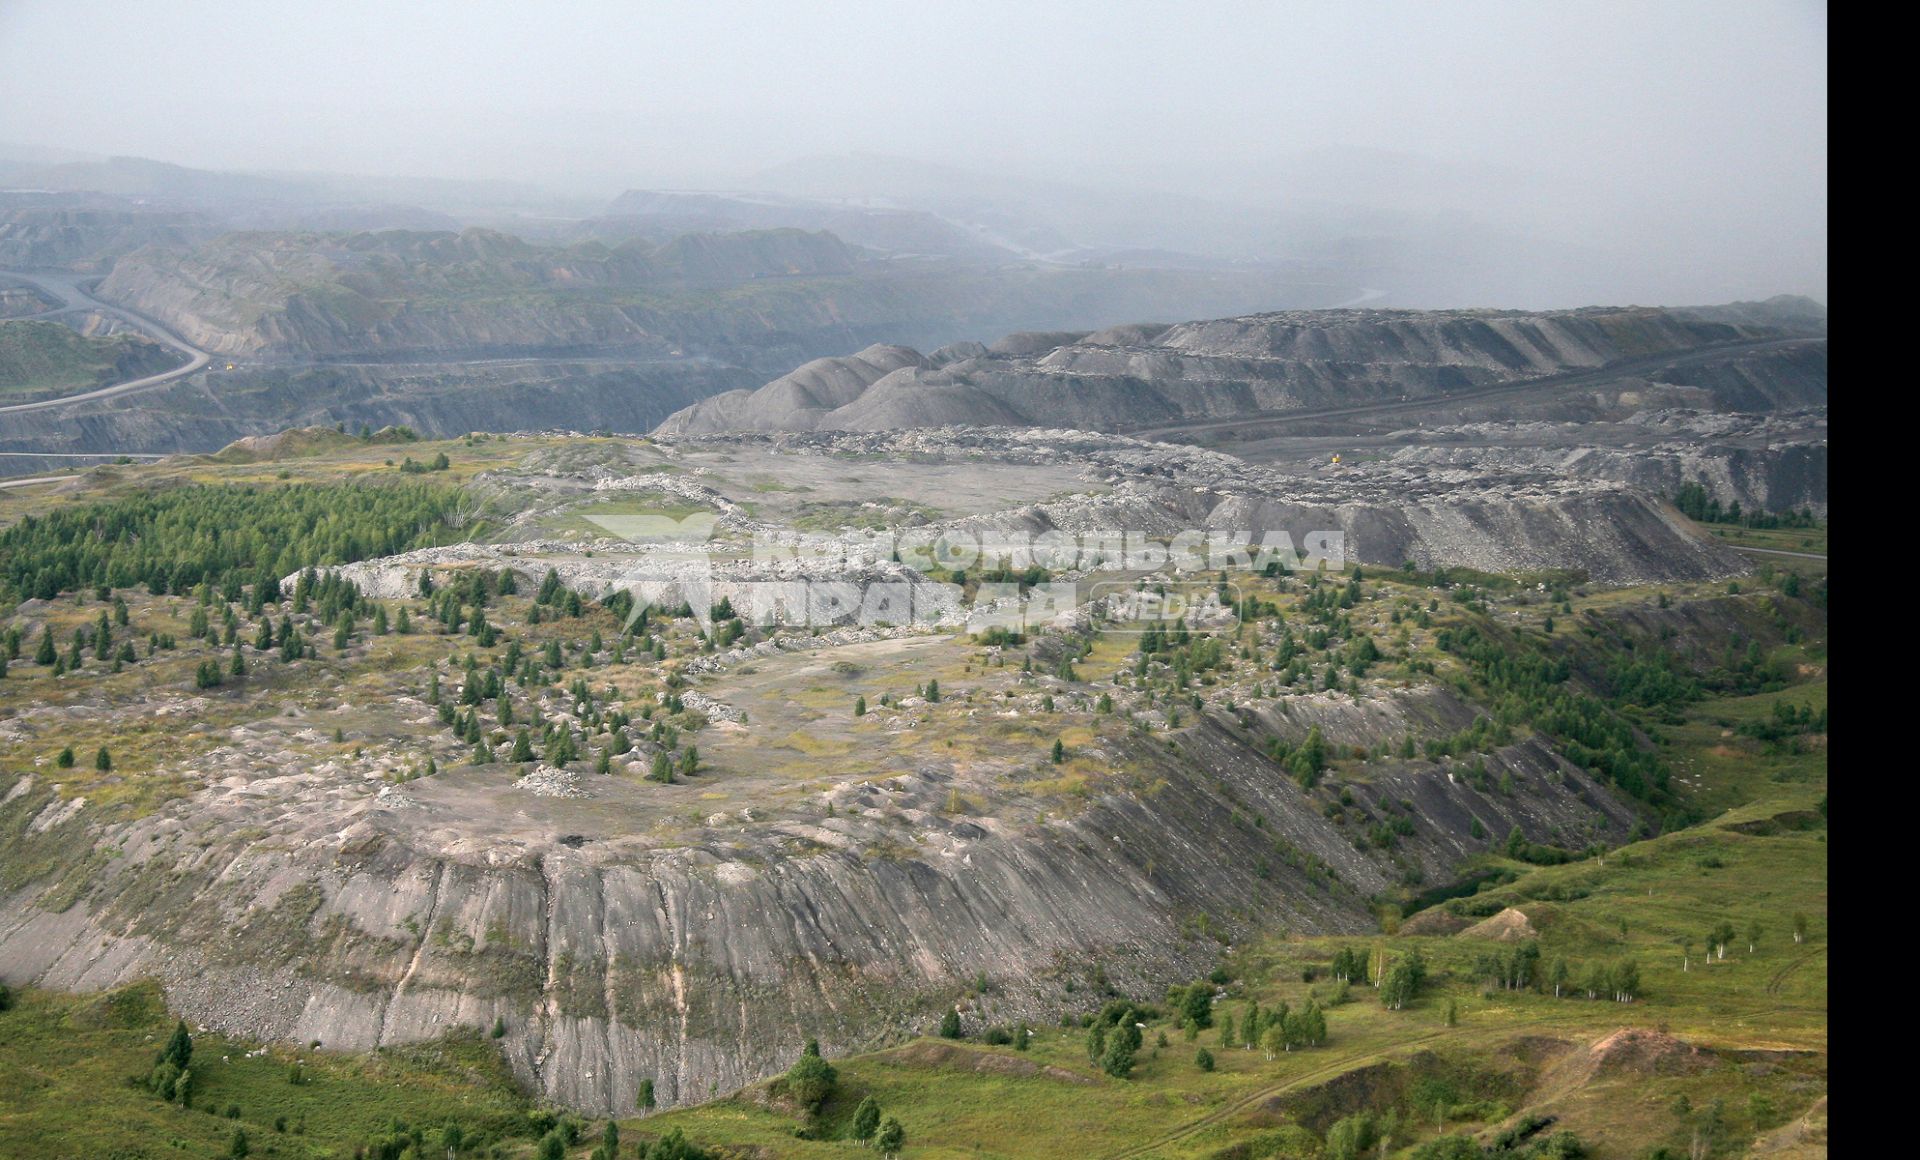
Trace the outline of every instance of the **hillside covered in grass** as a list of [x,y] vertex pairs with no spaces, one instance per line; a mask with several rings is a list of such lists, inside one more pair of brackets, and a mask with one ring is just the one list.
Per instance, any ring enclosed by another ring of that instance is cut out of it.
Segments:
[[84,336],[57,322],[30,320],[0,321],[0,402],[21,402],[66,392],[86,390],[167,370],[182,361],[173,351],[131,333],[98,338]]

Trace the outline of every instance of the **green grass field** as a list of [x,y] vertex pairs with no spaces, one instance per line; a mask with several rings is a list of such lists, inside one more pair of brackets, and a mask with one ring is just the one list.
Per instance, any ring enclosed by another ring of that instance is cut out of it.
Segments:
[[[437,1130],[450,1119],[460,1122],[469,1138],[506,1141],[517,1148],[528,1129],[527,1105],[490,1042],[473,1035],[362,1056],[277,1047],[260,1054],[256,1046],[205,1033],[193,1039],[191,1109],[181,1109],[152,1095],[142,1083],[173,1026],[156,985],[144,985],[102,995],[70,996],[28,991],[15,1008],[0,1015],[0,1153],[14,1160],[63,1160],[70,1157],[227,1156],[236,1127],[247,1134],[253,1154],[292,1157],[350,1157],[356,1147],[388,1131],[396,1120]],[[289,1079],[297,1063],[302,1082]]]
[[1823,556],[1827,555],[1827,527],[1808,528],[1754,529],[1722,524],[1700,524],[1702,528],[1714,536],[1733,545]]

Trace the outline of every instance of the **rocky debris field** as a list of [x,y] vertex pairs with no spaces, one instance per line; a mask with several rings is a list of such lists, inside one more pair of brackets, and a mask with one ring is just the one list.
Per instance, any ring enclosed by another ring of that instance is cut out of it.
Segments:
[[[1105,533],[1285,534],[1297,550],[1311,533],[1341,532],[1349,559],[1366,564],[1466,567],[1490,572],[1568,570],[1608,584],[1732,575],[1746,567],[1736,556],[1694,532],[1651,493],[1610,479],[1579,478],[1555,462],[1389,460],[1295,469],[1252,464],[1222,452],[1082,431],[950,427],[909,431],[674,437],[653,442],[644,469],[625,476],[599,462],[574,476],[551,466],[533,474],[496,472],[483,480],[515,514],[504,542],[442,547],[349,566],[343,572],[372,595],[403,595],[423,569],[468,564],[515,568],[532,579],[551,566],[569,584],[596,596],[623,578],[684,568],[684,547],[625,542],[590,521],[576,521],[574,539],[530,539],[566,510],[615,512],[590,502],[608,496],[651,496],[630,510],[682,517],[703,511],[713,517],[711,541],[700,541],[720,597],[753,580],[848,575],[859,579],[912,578],[890,560],[891,537],[904,531],[930,541],[944,532],[1008,544],[1058,532],[1089,538]],[[866,480],[910,497],[920,516],[904,527],[874,513]],[[771,563],[752,552],[755,545],[815,548]],[[958,496],[941,490],[959,470],[969,489]],[[777,477],[780,491],[761,490]]]

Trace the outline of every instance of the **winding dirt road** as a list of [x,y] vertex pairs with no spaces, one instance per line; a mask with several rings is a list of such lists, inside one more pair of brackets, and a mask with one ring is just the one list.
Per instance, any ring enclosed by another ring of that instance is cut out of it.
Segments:
[[149,338],[187,356],[188,362],[171,370],[71,395],[0,406],[0,414],[50,409],[81,402],[116,397],[152,389],[194,373],[206,367],[214,358],[210,353],[193,346],[150,318],[126,309],[100,302],[80,286],[78,276],[1,270],[0,277],[29,284],[60,300],[64,305],[26,317],[33,319],[49,319],[65,313],[88,312],[119,319]]

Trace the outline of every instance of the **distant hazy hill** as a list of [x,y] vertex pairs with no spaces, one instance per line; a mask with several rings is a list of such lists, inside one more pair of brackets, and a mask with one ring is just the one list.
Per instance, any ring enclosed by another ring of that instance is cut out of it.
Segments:
[[143,158],[56,158],[0,147],[0,266],[62,267],[90,273],[147,241],[170,246],[203,241],[228,230],[247,229],[346,232],[373,230],[458,230],[463,222],[447,208],[471,205],[509,205],[530,191],[501,184],[317,174],[259,174],[204,170]]
[[569,346],[671,346],[673,336],[648,323],[649,296],[765,279],[842,275],[852,270],[853,256],[836,237],[790,231],[684,237],[657,247],[638,241],[611,247],[596,243],[549,249],[492,230],[470,229],[460,233],[395,231],[334,235],[305,232],[239,232],[188,250],[153,247],[126,257],[100,286],[101,294],[167,321],[206,349],[242,354],[334,355],[361,352],[533,349]]
[[937,261],[870,261],[831,233],[784,230],[691,234],[657,244],[641,240],[548,247],[484,228],[459,232],[329,234],[241,231],[189,248],[152,246],[125,257],[99,287],[103,296],[158,318],[198,345],[220,353],[293,359],[353,355],[454,355],[620,349],[665,358],[702,356],[775,371],[817,355],[844,353],[881,340],[931,344],[1019,329],[1085,328],[1125,317],[1194,315],[1330,303],[1354,290],[1267,266],[1231,271],[1027,265],[972,267]]
[[1828,310],[1824,305],[1810,298],[1796,295],[1781,295],[1755,302],[1738,302],[1713,306],[1684,307],[1681,312],[1705,320],[1747,326],[1783,327],[1810,333],[1825,333],[1828,325]]
[[199,212],[143,210],[114,205],[67,205],[48,199],[0,195],[0,268],[59,268],[87,272],[102,270],[120,256],[146,245],[188,246],[210,238],[218,232],[215,223]]
[[849,243],[887,254],[936,256],[971,262],[1002,262],[1021,257],[1016,251],[932,213],[919,210],[746,193],[631,190],[610,204],[604,215],[584,223],[580,230],[589,236],[609,239],[666,232],[759,230],[782,228],[830,231]]
[[245,174],[194,169],[166,162],[134,157],[115,157],[100,161],[80,161],[48,166],[22,174],[23,183],[42,189],[98,192],[128,197],[216,201],[285,201],[312,200],[317,189],[311,184]]
[[1640,231],[1613,228],[1582,210],[1577,174],[1549,181],[1494,165],[1377,149],[1336,147],[1210,162],[1174,148],[1147,149],[1106,171],[1056,165],[1050,180],[871,153],[806,156],[754,175],[753,187],[800,199],[876,201],[935,214],[1015,247],[1052,255],[1155,251],[1226,261],[1300,261],[1339,271],[1338,278],[1381,289],[1392,306],[1570,307],[1593,302],[1713,300],[1711,288],[1779,284],[1764,263],[1734,271],[1682,263]]

